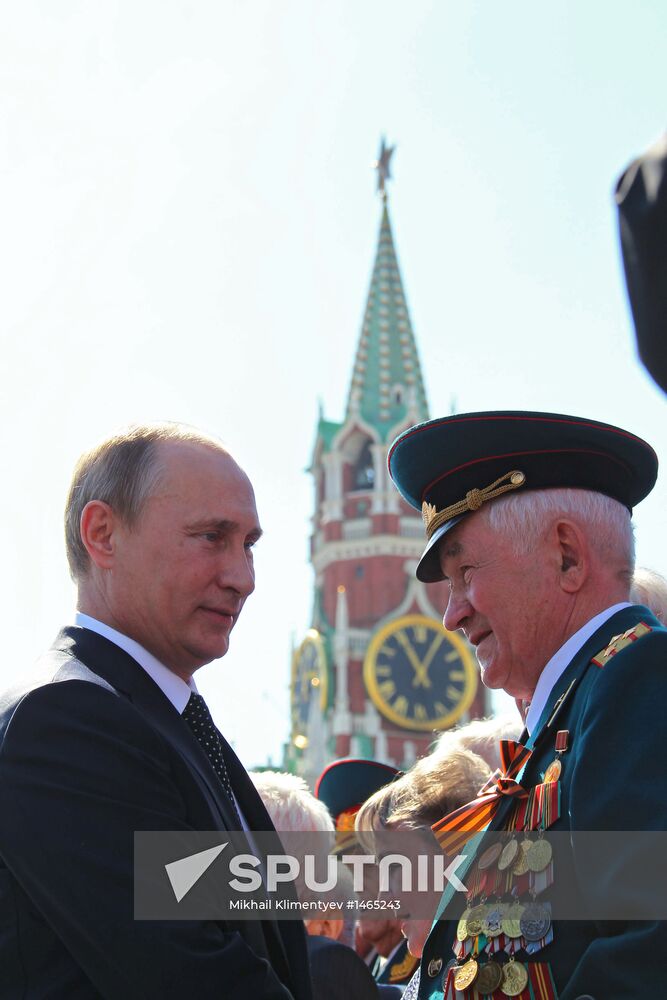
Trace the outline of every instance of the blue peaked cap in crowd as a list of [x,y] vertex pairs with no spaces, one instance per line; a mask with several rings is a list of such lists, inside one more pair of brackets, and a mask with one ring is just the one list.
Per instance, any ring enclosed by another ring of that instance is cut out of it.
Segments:
[[344,758],[334,761],[325,768],[318,779],[315,788],[315,796],[327,806],[338,828],[340,817],[349,816],[352,820],[361,805],[374,793],[395,779],[401,772],[392,766],[372,759]]
[[594,420],[561,414],[524,411],[494,411],[453,415],[419,424],[403,432],[392,445],[388,457],[389,475],[406,501],[424,515],[427,543],[417,569],[417,577],[425,583],[443,579],[438,556],[438,542],[461,520],[488,502],[508,492],[552,488],[578,488],[602,493],[624,504],[630,511],[650,492],[656,482],[658,463],[656,453],[644,440],[623,429]]

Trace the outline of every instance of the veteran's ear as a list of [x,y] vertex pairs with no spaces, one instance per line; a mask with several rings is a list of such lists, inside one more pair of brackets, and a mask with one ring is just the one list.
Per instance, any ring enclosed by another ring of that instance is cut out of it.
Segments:
[[560,573],[559,580],[561,588],[567,593],[576,593],[581,589],[587,577],[589,569],[589,548],[584,534],[576,524],[566,519],[561,519],[556,523],[555,528],[560,566]]
[[80,528],[81,540],[87,551],[92,564],[101,569],[110,569],[113,563],[114,551],[114,544],[113,535],[115,524],[115,516],[111,507],[103,501],[94,500],[87,503],[82,512],[80,522]]

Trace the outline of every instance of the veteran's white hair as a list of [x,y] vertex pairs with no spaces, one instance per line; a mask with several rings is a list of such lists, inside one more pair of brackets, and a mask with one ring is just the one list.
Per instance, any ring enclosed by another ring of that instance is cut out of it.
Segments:
[[584,527],[593,549],[602,560],[620,558],[627,566],[628,576],[633,572],[635,559],[633,526],[629,511],[623,504],[601,493],[582,489],[564,488],[538,490],[509,494],[500,497],[483,509],[490,526],[510,540],[517,554],[526,554],[532,550],[548,525],[561,516],[569,518]]
[[630,594],[630,600],[634,603],[643,605],[649,608],[662,624],[667,625],[667,580],[656,571],[646,568],[637,568],[634,574]]
[[325,804],[317,799],[310,791],[304,779],[290,773],[267,770],[268,771],[250,772],[250,776],[277,830],[288,832],[318,832],[334,834],[335,828],[333,820]]
[[473,720],[456,728],[441,733],[432,751],[434,759],[445,756],[458,747],[468,750],[482,758],[493,771],[500,766],[500,741],[504,739],[517,740],[523,728],[522,722],[517,711],[511,713],[489,718]]

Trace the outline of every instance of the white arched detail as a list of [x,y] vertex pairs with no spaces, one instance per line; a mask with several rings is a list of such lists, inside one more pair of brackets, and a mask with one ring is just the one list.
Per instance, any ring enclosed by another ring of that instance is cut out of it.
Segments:
[[408,613],[412,607],[416,604],[420,612],[427,617],[441,621],[444,609],[438,611],[428,599],[425,586],[413,576],[415,563],[409,560],[404,567],[408,575],[408,583],[404,597],[400,604],[393,609],[377,623],[373,631],[377,631],[384,625]]
[[357,459],[363,441],[368,439],[373,443],[380,443],[380,438],[378,433],[371,425],[366,423],[358,414],[352,419],[347,421],[335,436],[332,442],[331,449],[340,452],[345,455],[346,460],[351,462]]
[[387,555],[394,556],[400,556],[406,559],[418,559],[423,550],[423,543],[422,539],[389,535],[376,535],[368,538],[354,540],[348,539],[326,542],[321,547],[313,556],[313,566],[318,575],[333,562]]

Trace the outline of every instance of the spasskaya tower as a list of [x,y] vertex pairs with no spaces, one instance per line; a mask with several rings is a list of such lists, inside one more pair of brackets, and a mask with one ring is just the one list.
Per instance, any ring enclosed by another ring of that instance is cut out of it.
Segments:
[[310,467],[315,493],[311,555],[315,580],[312,625],[293,653],[291,677],[291,737],[286,752],[286,765],[312,783],[326,764],[339,756],[371,757],[405,769],[426,752],[437,732],[487,712],[484,691],[478,684],[474,654],[463,638],[444,629],[440,620],[445,601],[445,584],[420,584],[413,572],[426,540],[422,520],[402,499],[389,480],[386,465],[388,448],[401,430],[430,417],[420,363],[395,249],[386,190],[392,152],[383,141],[376,167],[382,207],[377,248],[343,421],[338,423],[319,417]]

